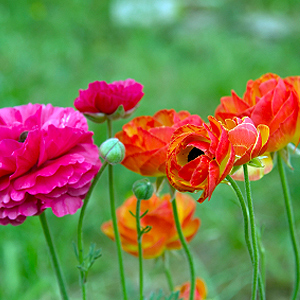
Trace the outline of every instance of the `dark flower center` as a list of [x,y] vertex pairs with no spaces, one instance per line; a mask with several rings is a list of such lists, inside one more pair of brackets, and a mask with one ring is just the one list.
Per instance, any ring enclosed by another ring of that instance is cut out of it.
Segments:
[[189,162],[204,154],[205,153],[201,150],[195,147],[189,152],[188,157],[188,162]]
[[24,143],[28,135],[28,131],[25,131],[20,134],[18,142]]

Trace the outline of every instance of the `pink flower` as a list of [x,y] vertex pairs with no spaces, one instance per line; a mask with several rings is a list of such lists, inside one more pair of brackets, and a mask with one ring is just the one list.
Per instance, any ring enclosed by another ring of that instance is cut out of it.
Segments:
[[22,106],[0,109],[0,224],[5,225],[9,224],[18,225],[24,222],[27,216],[40,215],[46,208],[51,207],[54,214],[59,217],[69,214],[73,214],[82,206],[82,202],[90,186],[92,180],[97,173],[101,165],[99,158],[97,146],[93,144],[92,133],[88,131],[87,123],[84,117],[72,108],[53,107],[53,105],[29,104]]
[[124,81],[117,81],[109,84],[104,81],[96,81],[89,84],[88,89],[84,90],[79,90],[79,97],[74,100],[74,105],[77,109],[95,122],[103,122],[108,115],[111,115],[110,118],[114,118],[125,117],[131,114],[134,110],[144,94],[142,91],[143,87],[141,84],[136,82],[132,79],[128,79]]

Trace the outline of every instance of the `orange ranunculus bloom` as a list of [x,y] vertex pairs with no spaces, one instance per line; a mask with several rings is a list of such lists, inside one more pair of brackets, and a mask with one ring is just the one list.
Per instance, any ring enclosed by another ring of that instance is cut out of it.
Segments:
[[216,187],[230,172],[233,166],[235,158],[235,153],[232,145],[229,140],[228,131],[214,117],[209,116],[209,125],[205,124],[198,126],[188,124],[177,129],[173,134],[167,156],[168,158],[166,168],[167,177],[174,188],[182,192],[193,192],[197,190],[204,190],[198,201],[203,202],[207,197],[210,199],[213,191]]
[[[291,77],[286,77],[284,80],[285,84],[291,88],[294,89],[300,100],[300,76],[289,76]],[[300,138],[300,108],[299,110],[296,129],[295,134],[292,141],[296,146],[299,144]]]
[[299,97],[294,89],[276,74],[268,73],[254,81],[250,80],[247,84],[246,91],[242,99],[233,91],[231,96],[221,98],[221,103],[217,108],[215,114],[216,118],[224,122],[226,118],[240,117],[249,116],[257,127],[260,123],[268,126],[270,130],[270,138],[266,152],[274,152],[281,149],[294,140],[299,112]]
[[256,127],[253,122],[249,117],[243,117],[242,119],[235,117],[232,119],[226,119],[224,125],[228,130],[229,140],[233,146],[234,150],[235,150],[236,160],[234,164],[235,166],[244,164],[248,162],[254,158],[259,156],[263,154],[267,148],[269,136],[269,129],[267,125],[261,124]]
[[[141,227],[151,226],[152,230],[142,235],[142,249],[144,258],[154,258],[160,256],[165,250],[180,249],[181,245],[176,229],[171,203],[170,201],[171,197],[168,193],[159,198],[154,193],[149,200],[143,200],[141,203],[141,215],[147,210],[147,214],[141,218]],[[138,256],[137,232],[136,227],[136,219],[130,212],[135,214],[137,201],[135,196],[130,196],[117,210],[117,219],[121,240],[123,250],[135,256]],[[200,219],[193,217],[196,207],[196,203],[191,196],[179,193],[176,193],[175,200],[177,204],[180,221],[185,238],[189,241],[194,237],[200,225]],[[101,227],[101,229],[109,238],[114,239],[114,235],[112,221],[107,221]]]
[[166,155],[170,140],[173,133],[179,126],[186,124],[192,124],[201,125],[203,122],[199,116],[195,115],[191,115],[186,111],[175,112],[173,109],[169,110],[159,110],[154,116],[141,116],[136,118],[124,125],[122,130],[115,135],[124,144],[126,151],[126,155],[122,163],[125,167],[144,176],[165,176],[165,169]]
[[[197,300],[202,300],[206,298],[206,295],[207,293],[205,284],[202,279],[198,278],[196,278],[196,282],[194,298],[192,299]],[[187,282],[179,286],[174,289],[180,291],[179,298],[183,300],[187,300],[189,299],[190,291],[190,282]]]

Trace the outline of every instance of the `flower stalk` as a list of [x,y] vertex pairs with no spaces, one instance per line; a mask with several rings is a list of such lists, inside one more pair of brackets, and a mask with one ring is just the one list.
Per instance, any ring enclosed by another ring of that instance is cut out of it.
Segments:
[[[244,223],[244,232],[245,240],[248,251],[251,261],[252,265],[254,262],[254,258],[252,244],[250,239],[249,230],[249,213],[244,198],[240,189],[236,182],[229,175],[225,178],[230,182],[230,184],[236,195],[240,203],[242,210],[243,217]],[[259,287],[259,291],[261,300],[265,300],[265,294],[264,281],[262,276],[260,272],[259,274],[258,283]]]
[[292,297],[291,299],[296,300],[298,296],[299,291],[300,279],[300,268],[299,251],[299,247],[297,241],[295,226],[294,221],[293,211],[290,193],[282,160],[280,153],[278,153],[277,156],[278,170],[280,177],[283,192],[284,196],[284,204],[285,206],[288,223],[289,231],[291,239],[295,262],[295,282]]
[[141,199],[137,199],[136,212],[136,216],[135,214],[136,219],[137,237],[138,248],[139,268],[139,286],[140,300],[143,300],[143,263],[142,244],[142,237],[143,233],[141,229],[140,218],[141,217],[140,215]]
[[108,164],[107,162],[104,162],[101,168],[98,173],[95,177],[89,190],[85,198],[80,214],[78,223],[77,234],[78,259],[80,268],[80,282],[82,293],[82,299],[85,300],[86,298],[86,287],[87,273],[89,271],[84,269],[84,256],[83,235],[83,230],[82,232],[83,225],[83,221],[86,209],[89,202],[90,197],[93,191],[93,190],[102,174],[106,168]]
[[[114,190],[113,171],[113,166],[109,164],[108,169],[109,191],[111,216],[112,220],[114,233],[117,249],[119,267],[119,271],[122,289],[123,297],[124,300],[128,300],[125,278],[124,266],[122,252],[120,236],[117,223],[116,209],[115,200]],[[112,138],[112,124],[111,120],[107,119],[108,138]]]
[[50,231],[45,213],[44,211],[40,216],[39,216],[43,231],[48,247],[52,264],[54,269],[58,284],[60,289],[61,297],[64,300],[69,300],[63,277],[60,265],[54,246],[52,237]]
[[180,223],[178,211],[175,196],[175,190],[174,188],[170,186],[172,198],[171,202],[172,202],[173,215],[174,217],[176,227],[178,234],[180,240],[187,258],[189,266],[190,274],[190,295],[189,300],[193,300],[194,299],[195,287],[195,271],[193,259],[187,243],[182,230]]
[[251,235],[253,251],[253,272],[252,293],[252,300],[253,300],[257,299],[257,292],[259,273],[259,251],[257,241],[257,237],[255,219],[253,204],[251,193],[249,177],[247,164],[243,165],[246,194],[246,195],[248,206],[250,223],[251,231]]

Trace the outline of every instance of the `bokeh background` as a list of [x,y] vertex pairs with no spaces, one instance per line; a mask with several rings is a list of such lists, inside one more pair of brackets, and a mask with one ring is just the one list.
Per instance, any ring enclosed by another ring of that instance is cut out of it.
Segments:
[[[131,78],[143,84],[145,95],[134,115],[152,115],[159,109],[172,108],[198,114],[204,119],[215,110],[221,97],[229,94],[232,88],[241,96],[249,79],[255,79],[268,72],[276,73],[283,77],[300,74],[300,2],[296,0],[208,0],[109,0],[21,1],[1,0],[0,5],[0,95],[1,107],[33,103],[50,103],[61,106],[72,106],[79,89],[86,89],[90,81],[103,80],[109,82]],[[250,299],[251,266],[244,243],[241,210],[229,186],[221,185],[216,189],[211,200],[198,205],[197,214],[202,220],[201,228],[191,245],[195,258],[197,275],[206,281],[210,300]],[[32,217],[19,227],[5,226],[0,227],[0,299],[21,300],[36,299],[47,300],[60,298],[38,217]],[[261,230],[261,239],[264,245],[267,280],[267,299],[285,300],[289,298],[294,277],[293,260],[277,170],[276,166],[271,173],[252,185],[257,221]],[[87,211],[84,228],[86,250],[92,241],[102,248],[102,257],[96,262],[89,275],[88,299],[121,299],[115,244],[100,232],[100,225],[110,218],[106,175],[103,175]],[[71,296],[75,300],[81,297],[78,279],[77,263],[72,244],[76,239],[78,214],[57,218],[48,210],[48,217]],[[145,264],[145,295],[149,297],[150,291],[167,290],[167,283],[162,272],[161,261],[147,260]],[[117,165],[115,171],[118,205],[130,194],[132,183],[141,177]],[[299,191],[300,163],[298,157],[291,160],[295,170],[287,170],[292,194],[297,228],[300,232],[300,216]],[[188,280],[188,271],[184,254],[180,251],[171,254],[170,261],[175,283],[180,284]],[[125,253],[124,257],[129,291],[136,296],[138,289],[138,260]],[[106,139],[106,125],[89,125],[95,132],[95,141],[99,144]],[[114,123],[114,132],[120,130],[126,119]]]

